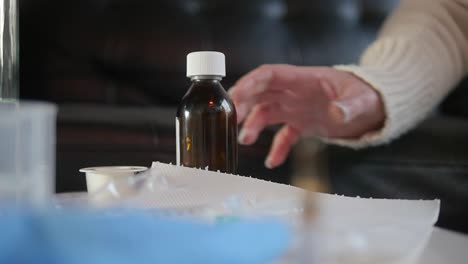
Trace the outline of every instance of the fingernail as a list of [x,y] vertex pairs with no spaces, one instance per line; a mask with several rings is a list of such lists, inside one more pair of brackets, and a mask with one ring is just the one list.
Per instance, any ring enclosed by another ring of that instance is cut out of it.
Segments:
[[273,74],[271,70],[267,70],[269,71],[264,71],[261,75],[257,76],[257,81],[262,82],[262,81],[266,81],[270,79],[271,79],[272,75]]
[[273,168],[272,163],[270,159],[271,158],[268,158],[266,159],[264,164],[266,168],[271,169]]
[[247,129],[241,129],[241,130],[238,137],[238,143],[241,144],[247,144],[248,135],[248,131],[245,130]]
[[246,88],[253,86],[255,82],[253,81],[255,80],[250,79],[246,81],[245,80],[244,87],[248,87]]
[[267,78],[264,79],[250,80],[249,80],[244,84],[247,89],[250,89],[252,94],[258,94],[263,93],[266,89],[268,84],[267,80],[269,79]]
[[348,106],[347,106],[340,102],[334,102],[334,105],[340,109],[343,115],[343,122],[346,123],[350,122],[351,120],[351,112]]
[[236,108],[237,120],[238,124],[242,120],[247,113],[247,106],[246,108],[245,104],[239,104]]

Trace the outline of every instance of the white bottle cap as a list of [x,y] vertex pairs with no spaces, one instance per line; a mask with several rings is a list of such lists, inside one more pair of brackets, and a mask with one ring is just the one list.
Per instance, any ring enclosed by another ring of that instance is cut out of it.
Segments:
[[225,56],[222,52],[206,51],[200,51],[198,52],[192,52],[187,55],[187,77],[191,78],[189,77],[204,75],[220,76],[225,77]]

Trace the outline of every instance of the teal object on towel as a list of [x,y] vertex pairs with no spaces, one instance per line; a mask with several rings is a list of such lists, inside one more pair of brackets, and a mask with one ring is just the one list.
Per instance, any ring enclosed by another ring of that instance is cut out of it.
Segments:
[[66,210],[42,212],[25,210],[8,210],[0,209],[0,263],[9,263],[90,264],[107,263],[111,264],[200,263],[200,264],[219,263],[270,263],[284,253],[290,243],[290,234],[287,225],[279,221],[270,219],[258,220],[242,220],[212,224],[197,222],[186,219],[168,218],[141,211],[88,211]]

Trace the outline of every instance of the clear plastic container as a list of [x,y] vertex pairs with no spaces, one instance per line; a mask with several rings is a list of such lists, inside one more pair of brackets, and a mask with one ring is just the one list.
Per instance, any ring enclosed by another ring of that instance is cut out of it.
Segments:
[[98,167],[81,168],[80,171],[86,174],[86,179],[87,189],[88,193],[92,193],[96,192],[100,190],[110,182],[117,177],[130,177],[136,174],[147,170],[147,167],[137,166],[102,166]]
[[54,192],[55,183],[55,144],[56,116],[57,110],[54,105],[47,103],[32,102],[10,103],[1,102],[0,105],[0,201],[14,201],[18,203],[28,203],[34,205],[45,205],[48,201]]
[[4,0],[0,2],[0,102],[12,102],[17,101],[19,94],[19,65],[18,46],[19,48],[18,39],[18,7],[17,9],[18,0]]

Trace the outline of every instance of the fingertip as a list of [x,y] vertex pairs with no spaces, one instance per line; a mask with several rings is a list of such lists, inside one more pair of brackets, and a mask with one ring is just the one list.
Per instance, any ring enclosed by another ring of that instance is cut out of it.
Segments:
[[264,166],[269,169],[272,169],[273,167],[269,158],[267,158],[264,163]]
[[299,133],[294,129],[286,125],[278,131],[273,140],[272,146],[270,152],[266,161],[265,162],[265,166],[268,168],[273,168],[278,166],[282,164],[286,159],[292,147],[297,141],[299,137]]
[[237,85],[235,85],[230,88],[229,88],[227,92],[230,99],[235,103],[237,103],[238,99],[237,93],[239,92],[237,92],[238,88]]
[[227,93],[230,95],[228,96],[232,96],[234,92],[234,90],[236,87],[236,85],[231,86],[229,89],[228,87]]
[[270,169],[274,169],[277,165],[276,165],[273,163],[271,158],[269,157],[265,160],[264,164],[266,168]]
[[246,131],[243,129],[241,129],[241,130],[238,137],[238,143],[244,145],[245,143],[246,135]]
[[240,104],[236,107],[237,121],[238,124],[242,122],[246,115],[248,111],[246,105],[244,104]]
[[246,79],[242,84],[242,86],[245,88],[243,89],[248,89],[255,85],[255,80],[254,80],[250,78],[248,79]]
[[273,76],[273,70],[275,66],[267,64],[265,64],[261,66],[257,69],[259,70],[257,76],[256,75],[256,80],[260,82],[270,80]]
[[256,136],[254,132],[248,129],[244,128],[240,131],[238,138],[238,143],[244,145],[249,145],[253,144],[256,140]]

